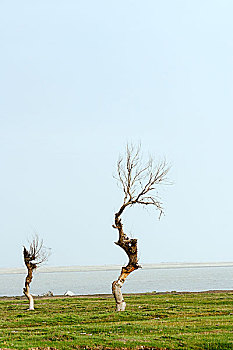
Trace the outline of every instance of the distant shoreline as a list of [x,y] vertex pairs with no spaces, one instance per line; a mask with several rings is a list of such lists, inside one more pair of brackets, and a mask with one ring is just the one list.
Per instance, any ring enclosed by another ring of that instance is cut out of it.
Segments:
[[[101,265],[97,266],[57,266],[53,267],[49,266],[44,266],[37,270],[39,273],[43,273],[76,272],[80,272],[103,271],[112,271],[121,269],[122,265]],[[147,264],[143,264],[142,267],[144,269],[167,269],[188,268],[195,268],[218,267],[233,267],[233,262],[217,262],[195,263],[182,263],[178,262],[176,263],[167,263]],[[24,274],[27,268],[0,268],[0,274]]]

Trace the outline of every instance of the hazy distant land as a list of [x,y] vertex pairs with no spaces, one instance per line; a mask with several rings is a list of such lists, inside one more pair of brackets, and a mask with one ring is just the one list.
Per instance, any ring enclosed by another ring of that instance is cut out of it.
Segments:
[[[41,273],[64,272],[74,272],[97,271],[106,271],[117,270],[121,269],[122,265],[101,265],[97,266],[58,266],[52,267],[48,266],[44,266],[39,269],[40,274]],[[182,263],[178,262],[176,263],[168,263],[146,264],[142,265],[143,269],[161,269],[184,268],[193,268],[214,267],[233,267],[233,262],[217,262],[195,263]],[[0,274],[16,274],[25,273],[26,268],[0,268]]]

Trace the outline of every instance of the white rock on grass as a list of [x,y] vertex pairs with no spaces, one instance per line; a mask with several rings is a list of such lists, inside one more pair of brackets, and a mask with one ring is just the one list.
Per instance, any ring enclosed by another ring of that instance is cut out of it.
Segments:
[[70,292],[69,290],[65,292],[64,295],[65,296],[74,296],[75,295],[71,290]]

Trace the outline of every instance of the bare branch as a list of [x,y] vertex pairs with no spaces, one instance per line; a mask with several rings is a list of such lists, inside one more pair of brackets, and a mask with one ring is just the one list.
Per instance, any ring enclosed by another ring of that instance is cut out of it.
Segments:
[[40,241],[38,235],[35,235],[28,249],[25,246],[23,250],[24,261],[26,266],[27,266],[28,268],[29,264],[32,269],[32,270],[37,268],[38,267],[43,263],[48,260],[48,258],[50,255],[50,250],[43,245],[43,240]]
[[[154,164],[154,160],[150,157],[147,162],[143,164],[140,144],[137,148],[132,144],[128,144],[126,150],[126,154],[124,158],[120,157],[117,164],[117,170],[118,180],[120,181],[124,194],[123,204],[118,213],[120,215],[125,208],[130,205],[131,206],[135,204],[150,205],[154,205],[162,214],[162,203],[154,191],[158,185],[168,183],[166,176],[170,168],[165,160]],[[147,196],[149,192],[151,196]]]

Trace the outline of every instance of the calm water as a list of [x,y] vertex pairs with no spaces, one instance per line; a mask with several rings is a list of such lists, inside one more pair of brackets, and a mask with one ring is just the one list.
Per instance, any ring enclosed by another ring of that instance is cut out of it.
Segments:
[[[137,270],[128,277],[123,288],[123,292],[150,292],[155,291],[159,292],[166,291],[194,291],[217,290],[233,290],[233,267],[202,267],[198,268],[143,269]],[[64,294],[68,289],[78,295],[87,294],[111,293],[111,283],[119,276],[119,271],[98,271],[76,272],[64,272],[42,273],[36,272],[31,285],[31,294],[40,295],[50,290],[56,295]],[[24,284],[25,274],[0,274],[0,296],[15,296],[22,295],[22,289]]]

